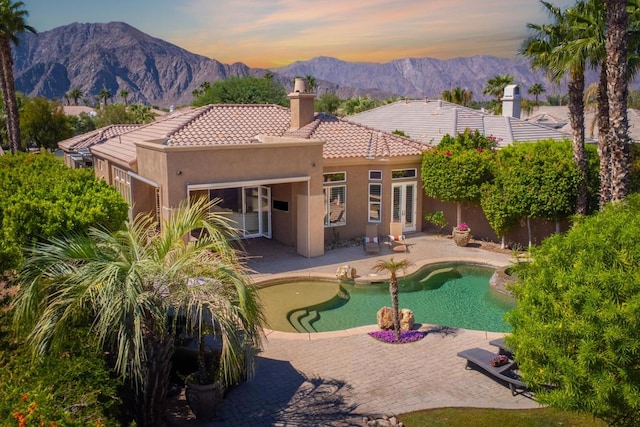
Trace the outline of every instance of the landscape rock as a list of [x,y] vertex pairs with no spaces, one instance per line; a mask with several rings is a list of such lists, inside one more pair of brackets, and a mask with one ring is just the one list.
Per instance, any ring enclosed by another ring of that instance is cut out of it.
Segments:
[[342,281],[348,281],[353,280],[356,276],[356,269],[347,264],[347,265],[340,266],[337,270],[336,275],[337,278]]
[[[380,329],[388,330],[393,329],[393,311],[391,307],[382,307],[377,313],[377,324]],[[400,313],[400,320],[401,330],[410,330],[414,328],[415,322],[414,315],[412,311],[408,309],[401,309],[399,315]]]

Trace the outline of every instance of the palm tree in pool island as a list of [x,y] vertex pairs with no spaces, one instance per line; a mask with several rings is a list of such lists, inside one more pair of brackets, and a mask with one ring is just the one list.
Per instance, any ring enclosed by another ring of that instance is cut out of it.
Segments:
[[381,260],[376,263],[373,268],[373,272],[387,272],[390,274],[389,283],[389,291],[391,296],[392,302],[393,323],[397,341],[400,342],[401,338],[401,331],[398,298],[398,283],[397,272],[400,270],[407,271],[405,270],[413,264],[406,260],[395,261],[392,256],[389,260]]

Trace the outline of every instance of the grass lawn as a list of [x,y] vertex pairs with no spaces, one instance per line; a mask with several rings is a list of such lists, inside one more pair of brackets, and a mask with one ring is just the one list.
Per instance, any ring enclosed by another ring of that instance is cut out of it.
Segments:
[[461,427],[465,426],[482,427],[504,426],[535,427],[561,426],[566,427],[606,427],[605,423],[589,415],[560,411],[548,408],[521,410],[486,409],[476,408],[441,408],[437,409],[420,411],[399,415],[398,419],[407,427],[420,427],[424,426],[435,427]]

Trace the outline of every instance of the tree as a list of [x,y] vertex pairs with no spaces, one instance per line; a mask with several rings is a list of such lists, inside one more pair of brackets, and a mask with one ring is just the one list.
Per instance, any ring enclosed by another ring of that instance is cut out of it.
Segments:
[[584,104],[583,97],[585,84],[584,76],[588,52],[582,49],[567,49],[564,44],[579,37],[581,31],[572,26],[573,21],[560,9],[545,1],[541,1],[552,19],[553,23],[544,25],[528,24],[528,28],[534,31],[534,35],[526,40],[520,53],[530,59],[530,63],[533,68],[544,70],[552,81],[557,82],[568,72],[569,76],[568,90],[569,94],[569,114],[572,130],[574,160],[583,174],[584,178],[580,188],[580,193],[576,203],[576,214],[587,214],[587,201],[586,164],[584,144]]
[[405,270],[412,264],[407,260],[395,261],[393,257],[389,258],[391,259],[378,261],[373,267],[373,272],[382,272],[384,271],[390,273],[389,286],[389,290],[392,300],[392,306],[394,330],[396,334],[397,343],[401,341],[401,332],[399,308],[398,297],[398,285],[397,272],[400,270]]
[[514,77],[509,74],[500,74],[502,75],[497,75],[492,78],[488,80],[483,89],[483,93],[487,95],[496,96],[498,103],[500,103],[504,94],[505,87],[509,85],[514,83]]
[[[21,287],[16,302],[15,328],[29,331],[28,340],[36,354],[43,354],[64,341],[68,325],[76,316],[90,314],[93,318],[92,327],[96,344],[105,346],[115,357],[115,371],[132,386],[135,393],[138,426],[162,425],[176,325],[182,324],[198,338],[210,324],[215,327],[213,333],[221,341],[220,376],[225,385],[235,384],[252,371],[254,351],[259,347],[262,319],[256,294],[230,242],[230,237],[235,234],[226,217],[211,211],[215,204],[200,198],[189,205],[182,204],[170,214],[158,231],[152,216],[139,216],[122,230],[111,233],[95,228],[90,229],[87,235],[70,235],[39,244],[33,248],[20,276]],[[193,232],[198,239],[187,239]]]
[[308,91],[310,92],[314,92],[314,90],[317,86],[317,82],[315,77],[311,75],[306,75],[305,78],[306,83]]
[[607,0],[606,5],[607,26],[606,45],[606,64],[608,80],[607,91],[609,106],[609,131],[606,138],[608,147],[610,151],[610,193],[611,201],[618,201],[623,199],[628,195],[629,172],[627,102],[628,85],[627,50],[627,31],[628,23],[627,0]]
[[6,125],[9,139],[11,152],[15,153],[20,150],[21,144],[19,121],[19,113],[16,99],[15,84],[13,72],[12,44],[18,45],[19,39],[18,35],[25,32],[37,33],[34,28],[26,24],[25,20],[29,13],[21,7],[25,6],[22,1],[12,2],[12,0],[0,0],[0,89],[2,93],[4,106],[7,119]]
[[[622,426],[635,426],[640,418],[640,376],[638,372],[638,355],[640,351],[640,270],[640,196],[632,195],[620,203],[606,205],[598,214],[580,220],[564,235],[555,235],[545,240],[539,248],[531,249],[531,262],[517,264],[518,283],[513,287],[517,300],[517,307],[506,318],[514,327],[507,343],[515,352],[524,381],[533,388],[539,403],[564,409],[591,413],[611,425]],[[545,384],[554,385],[550,389]]]
[[468,129],[454,137],[445,135],[437,147],[424,153],[422,163],[421,175],[423,182],[423,187],[426,195],[444,201],[457,203],[457,213],[456,226],[462,222],[461,213],[461,204],[465,202],[476,202],[480,200],[481,194],[481,185],[493,179],[493,151],[497,142],[495,138],[482,135],[478,130],[472,132]]
[[69,121],[65,115],[62,105],[55,102],[51,102],[43,98],[28,98],[23,106],[20,121],[20,126],[24,145],[28,146],[43,147],[50,150],[57,150],[57,143],[72,136],[72,131]]
[[76,87],[70,90],[67,95],[69,99],[73,99],[74,103],[74,105],[78,106],[78,102],[84,95],[84,93],[80,88]]
[[73,136],[83,134],[91,131],[96,129],[96,126],[94,120],[90,115],[85,112],[82,112],[78,115],[68,115],[66,116],[72,131]]
[[155,120],[156,114],[152,111],[150,106],[146,106],[135,104],[129,105],[126,109],[126,111],[131,120],[131,123],[140,124],[144,124],[153,122]]
[[377,100],[364,96],[366,97],[360,97],[347,99],[342,102],[341,108],[343,115],[347,115],[346,116],[355,114],[375,108],[384,104]]
[[112,94],[110,90],[106,88],[103,88],[98,95],[98,100],[102,102],[104,107],[108,106],[107,105],[108,100],[112,97]]
[[194,94],[193,106],[199,106],[210,104],[275,104],[284,106],[288,106],[289,102],[285,90],[280,84],[273,80],[249,76],[247,77],[233,77],[223,80],[219,80],[206,86],[203,84],[200,91]]
[[315,111],[320,112],[325,112],[331,114],[336,114],[341,102],[338,96],[332,93],[327,92],[315,100]]
[[128,99],[129,93],[126,89],[122,89],[119,93],[119,96],[124,99],[123,100],[126,107],[128,104]]
[[456,87],[449,91],[446,90],[442,92],[441,96],[443,100],[454,103],[460,105],[467,106],[471,103],[472,99],[472,92],[466,89],[460,87]]
[[538,83],[534,83],[534,84],[530,86],[528,90],[528,94],[533,95],[534,95],[535,99],[535,106],[539,105],[539,97],[542,93],[546,92],[546,90],[542,84]]
[[81,169],[70,169],[51,153],[29,154],[20,154],[13,156],[0,156],[0,230],[0,274],[7,270],[18,268],[22,260],[22,248],[30,246],[42,239],[52,238],[64,232],[77,233],[84,232],[92,226],[114,230],[122,227],[127,216],[128,206],[115,188],[96,178],[92,171]]
[[111,105],[106,105],[98,110],[94,122],[97,128],[98,128],[114,124],[128,124],[135,123],[134,119],[128,112],[125,106],[121,104],[113,104]]

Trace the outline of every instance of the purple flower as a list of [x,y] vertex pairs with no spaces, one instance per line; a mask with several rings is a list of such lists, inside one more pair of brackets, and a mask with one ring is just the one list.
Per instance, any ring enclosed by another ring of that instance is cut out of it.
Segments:
[[462,231],[467,231],[469,228],[467,224],[463,222],[458,225],[457,230]]
[[397,340],[396,332],[393,330],[381,330],[379,331],[370,332],[369,335],[378,340],[383,342],[390,343],[405,343],[414,342],[419,340],[423,338],[427,333],[415,330],[401,331],[400,337],[400,341]]

